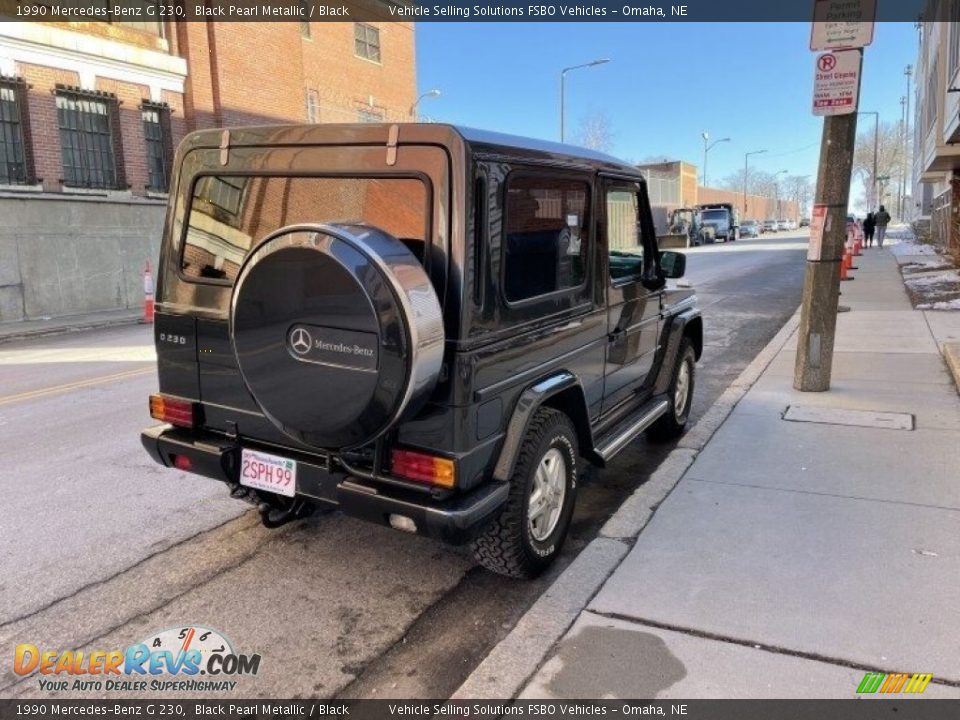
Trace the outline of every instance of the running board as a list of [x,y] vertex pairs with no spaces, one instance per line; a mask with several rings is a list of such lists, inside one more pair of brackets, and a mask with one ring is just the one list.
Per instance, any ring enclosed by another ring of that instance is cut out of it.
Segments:
[[634,416],[620,423],[610,433],[610,437],[594,450],[606,464],[633,440],[664,414],[669,408],[669,401],[664,399],[655,402],[641,410],[639,416]]

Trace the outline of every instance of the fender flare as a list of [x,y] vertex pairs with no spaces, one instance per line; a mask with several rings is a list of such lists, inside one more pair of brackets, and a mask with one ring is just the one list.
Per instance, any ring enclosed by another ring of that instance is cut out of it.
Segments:
[[[662,360],[654,385],[654,394],[662,394],[666,392],[672,379],[673,363],[668,361],[676,356],[681,340],[686,333],[687,327],[695,323],[703,323],[698,309],[694,307],[681,312],[670,318],[669,335],[665,343]],[[698,360],[702,352],[702,333],[696,351],[696,356]]]
[[577,431],[581,452],[589,460],[596,462],[592,436],[584,393],[578,378],[568,371],[563,370],[538,381],[522,392],[511,415],[493,474],[494,479],[501,481],[508,481],[512,475],[521,446],[531,419],[538,409],[560,394],[569,392],[573,397],[579,399],[580,408],[567,412]]

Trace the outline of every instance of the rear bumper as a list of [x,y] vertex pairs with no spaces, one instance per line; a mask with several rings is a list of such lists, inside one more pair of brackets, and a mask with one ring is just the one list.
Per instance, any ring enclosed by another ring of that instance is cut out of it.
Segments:
[[[390,514],[396,514],[410,518],[416,525],[417,533],[452,544],[461,544],[470,540],[493,519],[507,500],[509,488],[506,483],[488,482],[470,491],[443,501],[436,500],[428,494],[397,489],[354,476],[338,468],[327,469],[321,461],[313,462],[297,454],[297,496],[317,502],[335,506],[348,515],[388,526]],[[174,467],[173,455],[189,458],[192,473],[229,483],[238,483],[241,447],[238,441],[211,435],[204,435],[166,425],[157,425],[141,432],[141,443],[155,461],[167,467]]]

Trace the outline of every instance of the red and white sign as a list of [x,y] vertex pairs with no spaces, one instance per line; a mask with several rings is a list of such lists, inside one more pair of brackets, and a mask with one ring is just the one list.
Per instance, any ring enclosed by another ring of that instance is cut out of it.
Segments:
[[862,50],[845,50],[819,54],[816,59],[813,105],[813,114],[817,116],[850,114],[856,112],[858,105],[858,99],[862,61]]
[[827,217],[827,205],[814,205],[811,217],[807,260],[817,261],[822,259],[822,245],[825,228],[825,221]]
[[862,48],[872,43],[877,4],[876,0],[814,0],[814,14],[811,32],[810,50],[819,51],[847,48]]

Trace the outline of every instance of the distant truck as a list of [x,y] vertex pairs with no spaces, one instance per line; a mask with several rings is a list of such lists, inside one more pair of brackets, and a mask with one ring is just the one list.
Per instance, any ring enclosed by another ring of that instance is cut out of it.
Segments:
[[687,239],[686,246],[691,247],[714,242],[712,229],[704,227],[699,208],[683,208],[673,209],[669,216],[669,233],[675,235],[685,235]]
[[704,229],[711,229],[716,240],[735,241],[739,235],[739,217],[736,209],[731,203],[712,203],[697,205]]

